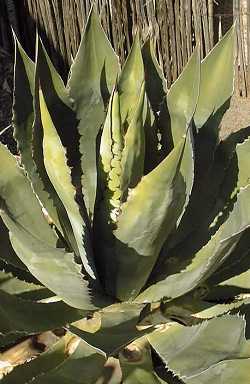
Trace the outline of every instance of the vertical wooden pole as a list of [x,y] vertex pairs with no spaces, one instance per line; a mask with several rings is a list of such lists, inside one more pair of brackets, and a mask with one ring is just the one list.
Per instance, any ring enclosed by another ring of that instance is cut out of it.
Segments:
[[177,67],[178,75],[180,75],[183,66],[182,61],[182,57],[181,40],[180,21],[180,7],[179,0],[175,0],[175,5],[174,10],[175,10],[174,14],[175,20],[175,30],[176,42],[177,60]]
[[209,26],[210,44],[211,49],[214,45],[214,5],[213,0],[208,0],[208,18]]
[[180,25],[181,41],[181,45],[182,55],[183,63],[182,61],[183,67],[187,62],[188,58],[187,53],[187,45],[188,37],[186,28],[186,24],[185,17],[186,19],[185,6],[186,0],[181,0],[180,3]]
[[247,42],[247,77],[248,91],[248,95],[249,97],[250,87],[250,3],[248,0],[247,3],[247,40],[246,38]]
[[247,97],[247,81],[246,66],[246,62],[244,34],[243,15],[243,5],[242,0],[240,0],[239,9],[239,45],[241,60],[241,68],[242,88],[242,95],[243,97]]
[[208,17],[207,0],[202,0],[201,7],[201,18],[203,29],[204,40],[205,46],[205,54],[207,55],[211,48],[210,43],[209,26]]
[[187,46],[187,50],[188,58],[191,56],[192,52],[192,12],[192,0],[185,0],[185,9],[186,27],[186,32]]
[[170,34],[170,45],[171,49],[172,67],[172,76],[173,76],[172,80],[176,80],[178,75],[177,66],[176,44],[175,27],[175,22],[173,5],[173,1],[171,0],[167,0],[168,18],[169,22]]

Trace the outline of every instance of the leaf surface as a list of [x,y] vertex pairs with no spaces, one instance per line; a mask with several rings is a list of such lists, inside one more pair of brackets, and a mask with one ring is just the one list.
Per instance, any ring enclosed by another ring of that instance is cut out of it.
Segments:
[[178,79],[172,85],[167,95],[167,104],[171,121],[171,129],[174,146],[178,143],[181,138],[186,135],[186,131],[194,115],[198,100],[200,88],[200,61],[199,46],[197,46],[187,64]]
[[199,285],[211,275],[228,257],[238,242],[242,234],[250,224],[250,214],[248,201],[249,199],[250,188],[246,186],[238,195],[237,201],[227,220],[205,246],[198,251],[193,257],[191,264],[188,265],[185,270],[169,276],[153,285],[144,291],[137,299],[138,302],[149,301],[157,301],[164,297],[177,297],[182,295],[193,289]]
[[37,358],[23,365],[18,367],[3,379],[3,383],[9,384],[16,383],[17,378],[20,384],[38,383],[55,384],[78,384],[85,382],[89,384],[94,384],[99,375],[101,375],[105,361],[105,356],[101,352],[96,350],[82,341],[78,342],[75,351],[70,355],[66,354],[66,349],[69,348],[70,340],[66,335],[47,351],[43,353]]
[[80,212],[80,207],[76,200],[76,191],[72,183],[72,179],[71,170],[67,162],[67,157],[66,150],[63,145],[55,127],[46,103],[42,90],[40,90],[39,93],[41,116],[44,136],[43,137],[43,143],[44,163],[48,176],[64,206],[69,218],[83,264],[86,271],[92,278],[95,278],[93,260],[89,243],[89,231],[87,227],[86,220],[84,220],[84,207]]
[[69,93],[74,102],[74,106],[79,122],[78,128],[80,136],[80,146],[82,169],[82,183],[83,193],[87,210],[91,217],[93,214],[97,184],[96,155],[96,140],[105,116],[105,108],[116,80],[119,69],[118,59],[111,46],[100,24],[98,15],[92,7],[80,45],[77,55],[71,68],[71,74],[68,83]]
[[[202,62],[201,67],[201,75],[200,94],[194,118],[196,128],[201,129],[211,116],[214,116],[219,123],[225,111],[221,109],[230,98],[233,92],[234,66],[234,52],[235,26],[233,26],[216,45]],[[218,124],[214,124],[214,126],[210,125],[211,134],[215,134],[218,138]],[[219,116],[215,116],[218,111],[220,112]],[[223,86],[220,85],[223,78]]]
[[0,333],[6,335],[13,332],[24,333],[28,334],[41,332],[62,327],[69,323],[76,321],[85,316],[87,312],[74,309],[62,302],[38,303],[22,299],[1,290],[0,291],[0,299],[1,297],[0,306],[1,317],[0,324]]
[[131,344],[132,348],[137,349],[139,356],[139,358],[134,361],[126,356],[126,352],[120,352],[119,359],[122,371],[123,383],[126,384],[162,384],[166,382],[159,378],[154,370],[150,349],[148,345],[141,345],[141,340],[144,338],[141,338]]
[[141,182],[133,189],[127,201],[121,208],[122,211],[117,222],[117,229],[113,232],[116,238],[115,249],[115,256],[111,259],[110,264],[112,272],[111,275],[116,277],[115,286],[117,297],[123,300],[136,296],[147,280],[158,257],[162,244],[173,229],[180,214],[184,203],[185,193],[185,186],[180,169],[185,144],[185,140],[182,140],[169,156],[158,165],[158,167],[142,178]]
[[143,111],[145,91],[145,85],[143,84],[141,88],[138,104],[137,105],[133,116],[127,130],[126,135],[125,133],[124,148],[122,153],[121,166],[121,191],[126,194],[125,196],[127,198],[128,188],[134,188],[138,183],[143,175],[144,169],[145,147],[145,139],[143,119]]
[[88,286],[88,282],[84,280],[81,271],[81,266],[75,263],[73,255],[66,252],[62,249],[56,248],[58,238],[50,227],[42,214],[41,207],[33,192],[30,184],[22,170],[17,164],[15,159],[2,144],[0,147],[1,170],[0,187],[1,215],[4,222],[11,234],[11,242],[15,252],[21,260],[28,268],[33,275],[46,286],[71,305],[81,308],[87,306],[86,309],[93,308],[89,294]]
[[206,321],[199,325],[189,327],[185,327],[178,325],[174,325],[161,331],[157,331],[148,336],[149,342],[162,359],[168,368],[183,380],[192,383],[192,376],[202,374],[218,363],[228,361],[234,358],[238,359],[241,358],[249,357],[248,342],[245,338],[245,321],[242,317],[226,315],[221,317]]
[[33,99],[35,91],[35,64],[26,54],[15,36],[15,69],[14,102],[13,106],[14,130],[14,135],[17,142],[21,157],[21,161],[24,166],[35,192],[44,206],[57,227],[61,232],[61,226],[58,218],[58,214],[56,209],[38,172],[36,164],[33,159],[32,148],[33,125],[34,121],[34,110]]
[[[83,320],[71,325],[69,328],[70,331],[81,338],[88,343],[99,349],[103,350],[108,355],[114,354],[114,353],[137,338],[142,336],[146,333],[137,329],[137,325],[142,307],[137,305],[126,303],[113,305],[99,312],[96,319],[94,318],[95,329],[90,332],[88,321]],[[150,332],[149,328],[146,332]]]
[[118,81],[118,91],[120,99],[121,117],[122,124],[125,124],[125,127],[128,127],[132,120],[134,113],[135,108],[138,103],[139,98],[141,91],[142,85],[144,81],[144,71],[143,60],[140,45],[139,37],[138,33],[135,37],[131,50],[124,65]]

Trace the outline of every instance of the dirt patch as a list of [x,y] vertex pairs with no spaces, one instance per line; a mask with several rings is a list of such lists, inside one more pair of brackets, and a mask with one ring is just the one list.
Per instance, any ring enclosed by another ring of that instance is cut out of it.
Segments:
[[224,117],[222,122],[221,135],[223,138],[227,136],[230,132],[234,132],[239,130],[240,129],[250,126],[250,98],[246,99],[241,97],[234,96],[231,101],[231,104],[229,109],[226,113]]

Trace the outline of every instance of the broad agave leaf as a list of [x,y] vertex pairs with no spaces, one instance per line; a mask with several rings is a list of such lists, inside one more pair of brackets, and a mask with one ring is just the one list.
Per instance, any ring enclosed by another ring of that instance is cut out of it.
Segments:
[[[91,263],[92,256],[88,238],[89,234],[87,214],[84,205],[81,210],[77,202],[78,197],[76,188],[80,189],[81,184],[72,185],[74,176],[74,167],[78,167],[78,164],[71,164],[71,158],[69,161],[70,151],[70,141],[68,138],[68,147],[64,148],[64,142],[62,136],[60,138],[60,132],[70,128],[71,132],[65,137],[74,137],[73,129],[76,121],[74,116],[66,105],[58,102],[56,98],[57,94],[53,93],[53,87],[49,89],[45,86],[47,77],[46,74],[46,67],[45,56],[42,49],[41,44],[38,45],[37,69],[41,88],[39,91],[39,99],[41,116],[41,120],[43,131],[43,151],[45,168],[50,179],[68,215],[81,258],[86,271],[92,278],[96,278]],[[61,116],[68,116],[68,120],[61,122]],[[75,163],[78,160],[75,155]]]
[[11,245],[9,237],[9,232],[5,225],[4,224],[1,218],[0,219],[0,230],[1,246],[0,259],[5,263],[3,264],[8,264],[25,271],[26,267],[21,261],[15,253]]
[[176,274],[171,275],[161,280],[154,285],[152,285],[137,298],[140,302],[147,301],[157,301],[164,297],[170,297],[174,298],[182,295],[198,286],[212,274],[227,258],[239,240],[242,234],[250,224],[250,216],[248,210],[248,203],[250,190],[250,186],[248,186],[239,193],[237,201],[227,220],[205,246],[198,251],[191,262],[186,269]]
[[[225,170],[223,162],[228,160],[226,156],[220,154],[220,149],[225,147],[224,143],[219,147],[219,129],[221,120],[223,115],[228,108],[233,91],[234,71],[234,40],[235,34],[233,26],[219,43],[214,47],[206,58],[201,62],[200,84],[199,95],[195,113],[193,118],[197,133],[194,143],[195,149],[195,168],[193,189],[190,203],[184,215],[177,237],[172,240],[172,247],[179,243],[189,236],[194,237],[192,232],[201,226],[201,218],[210,218],[214,209],[213,205],[216,200],[217,189],[224,177]],[[221,88],[220,80],[222,76],[225,78],[226,85]],[[199,214],[201,208],[205,210],[204,216]],[[219,178],[214,178],[215,172],[221,174]],[[216,166],[216,155],[219,155],[219,160]],[[232,173],[228,179],[232,182]]]
[[208,384],[233,384],[237,382],[247,383],[249,379],[250,359],[231,359],[233,360],[224,361],[212,366],[205,371],[200,374],[196,375],[189,379],[185,381],[188,384],[201,384],[199,383]]
[[127,127],[131,122],[134,115],[134,110],[138,102],[139,97],[141,92],[142,85],[144,81],[144,73],[143,60],[140,47],[139,34],[137,34],[135,38],[130,52],[119,77],[118,84],[118,91],[120,98],[121,117],[122,123]]
[[[141,50],[138,33],[124,66],[120,71],[118,59],[103,31],[93,7],[66,86],[61,78],[37,36],[36,64],[31,61],[15,37],[16,51],[14,106],[15,133],[20,157],[15,158],[0,144],[0,239],[1,243],[0,266],[0,347],[16,343],[23,337],[59,327],[65,328],[66,336],[38,358],[16,369],[3,379],[3,383],[76,383],[96,384],[105,378],[105,363],[109,368],[110,356],[121,369],[124,383],[147,383],[162,384],[234,383],[239,379],[244,384],[249,382],[250,334],[248,322],[250,314],[249,254],[250,190],[248,164],[249,130],[232,135],[226,140],[219,143],[219,123],[233,91],[233,62],[234,28],[229,31],[204,61],[200,63],[199,46],[195,50],[182,74],[167,92],[164,77],[153,52],[152,44],[148,41]],[[77,344],[74,354],[65,355],[68,341],[73,336]],[[117,374],[110,383],[121,384]]]
[[154,113],[158,112],[160,110],[160,106],[164,98],[167,91],[166,81],[164,77],[163,73],[159,65],[155,56],[152,41],[150,38],[145,43],[142,48],[142,54],[144,66],[146,84],[146,88],[148,99],[149,97],[150,104]]
[[[148,338],[151,345],[163,360],[167,367],[172,371],[186,383],[193,383],[193,378],[199,375],[201,379],[203,374],[207,375],[207,370],[214,370],[214,379],[216,379],[216,366],[220,364],[241,359],[246,362],[245,366],[248,366],[249,360],[249,342],[245,338],[245,320],[238,316],[225,315],[192,327],[185,327],[178,325],[154,332]],[[221,372],[220,368],[217,369]]]
[[[33,292],[37,290],[41,290],[43,287],[39,285],[21,280],[14,276],[11,272],[7,272],[3,270],[4,271],[0,271],[0,288],[1,290],[10,294],[20,295],[24,294],[28,292]],[[45,287],[44,290],[45,291],[49,292]]]
[[127,197],[129,188],[134,188],[138,183],[143,175],[144,169],[145,147],[145,138],[143,120],[143,111],[145,92],[145,85],[143,84],[141,88],[140,93],[139,100],[132,118],[125,135],[123,153],[122,151],[121,166],[122,170],[121,177],[121,190],[123,194],[122,198],[123,202]]
[[36,164],[33,159],[32,150],[32,133],[34,117],[34,110],[33,99],[35,91],[35,65],[22,48],[16,37],[15,38],[15,80],[13,114],[14,135],[17,142],[21,157],[21,161],[25,168],[33,187],[34,191],[38,195],[40,200],[59,230],[61,230],[60,224],[56,208],[53,204],[53,200],[51,200],[43,183],[38,172]]
[[94,384],[99,376],[101,376],[106,359],[104,354],[90,346],[82,341],[77,341],[75,351],[71,354],[67,354],[67,349],[72,342],[68,336],[65,336],[47,351],[40,355],[39,358],[31,361],[22,366],[18,367],[11,373],[2,380],[3,383],[10,384],[18,382],[21,384],[27,384],[31,382],[42,384],[53,384],[80,384],[84,382]]
[[[12,245],[16,253],[22,261],[36,278],[61,297],[74,306],[81,308],[84,301],[83,297],[85,296],[89,304],[86,303],[88,309],[93,308],[91,302],[89,295],[88,283],[84,280],[81,274],[81,266],[74,262],[74,257],[61,248],[56,248],[58,239],[55,233],[50,227],[42,213],[40,205],[33,192],[29,182],[14,158],[2,144],[0,147],[0,156],[3,169],[1,173],[0,189],[1,205],[1,215],[3,220],[10,231]],[[65,281],[69,284],[70,290],[64,285]],[[18,193],[15,189],[18,184]],[[82,288],[80,294],[80,285]]]
[[[232,96],[233,90],[234,68],[234,47],[235,31],[233,26],[225,35],[221,40],[211,51],[201,64],[201,78],[200,93],[197,107],[195,112],[194,119],[195,125],[198,130],[204,127],[207,131],[209,130],[210,135],[215,135],[218,139],[218,127],[222,117],[228,107],[226,104]],[[222,86],[218,86],[222,77],[225,81]],[[206,129],[204,125],[209,121],[209,125]],[[211,117],[214,118],[211,125]]]
[[119,68],[118,59],[111,46],[100,24],[98,17],[93,8],[89,16],[77,55],[72,66],[68,83],[68,88],[70,96],[73,100],[75,110],[80,121],[78,127],[80,135],[80,148],[82,168],[84,171],[82,175],[82,185],[86,208],[92,218],[94,208],[97,182],[96,161],[96,144],[97,136],[105,116],[105,108],[118,74]]
[[20,225],[22,229],[27,231],[30,235],[35,237],[41,241],[45,241],[48,246],[55,246],[58,239],[54,231],[51,229],[42,213],[41,207],[33,192],[31,186],[22,169],[18,166],[17,161],[13,155],[1,144],[0,147],[1,172],[0,189],[1,213],[3,212]]
[[142,52],[145,76],[146,96],[144,108],[145,122],[144,126],[145,136],[145,158],[144,162],[145,174],[149,173],[153,169],[163,160],[167,153],[166,148],[169,144],[167,136],[168,114],[165,118],[162,127],[159,123],[159,115],[163,104],[165,107],[164,98],[167,92],[166,85],[166,80],[165,80],[161,69],[154,54],[151,40],[147,40],[142,48]]
[[[73,324],[69,328],[70,332],[78,336],[91,345],[103,351],[108,355],[112,355],[113,354],[134,340],[142,336],[150,330],[140,330],[136,327],[139,320],[140,313],[144,307],[142,306],[130,303],[123,303],[121,304],[115,304],[98,313],[96,318],[89,320],[81,320]],[[90,332],[90,327],[93,322],[92,329]]]
[[244,142],[237,145],[236,148],[236,152],[238,163],[238,175],[237,190],[248,185],[250,180],[249,178],[249,174],[247,164],[247,160],[250,148],[250,140],[249,138],[244,141]]
[[[117,228],[114,233],[116,238],[115,249],[116,256],[112,262],[112,266],[115,277],[116,294],[120,299],[125,300],[131,297],[136,297],[148,278],[158,257],[162,245],[173,228],[180,214],[184,204],[183,197],[183,191],[185,194],[185,186],[182,175],[180,171],[180,166],[183,156],[186,141],[184,138],[168,157],[156,168],[143,178],[139,184],[132,191],[127,201],[121,209],[122,211],[118,219]],[[148,201],[145,207],[145,201]]]
[[45,331],[49,329],[55,329],[65,325],[69,322],[77,321],[87,313],[71,307],[60,301],[47,303],[31,302],[33,301],[22,299],[4,291],[0,290],[1,303],[0,306],[1,315],[0,326],[0,333],[3,335],[8,335],[15,330],[15,332],[27,334],[31,334]]
[[131,351],[129,350],[127,351],[125,350],[119,354],[119,359],[122,371],[122,375],[124,384],[161,384],[165,383],[154,371],[150,348],[145,338],[141,338],[134,342],[130,347]]
[[171,87],[167,95],[167,104],[171,120],[171,133],[172,131],[174,145],[176,145],[179,141],[186,133],[186,131],[195,113],[199,95],[200,87],[200,73],[201,69],[200,60],[200,49],[199,44],[195,49],[187,65],[178,79]]

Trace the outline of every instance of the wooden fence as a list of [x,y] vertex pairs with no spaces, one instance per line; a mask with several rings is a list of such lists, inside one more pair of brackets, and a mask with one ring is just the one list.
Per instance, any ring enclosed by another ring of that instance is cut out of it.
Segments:
[[236,21],[237,33],[237,49],[236,72],[236,85],[235,89],[238,94],[244,97],[250,97],[250,0],[234,0],[233,8],[234,17]]
[[[207,54],[219,38],[233,23],[233,19],[237,18],[238,46],[236,89],[237,93],[243,96],[250,96],[250,70],[248,71],[250,59],[250,0],[185,0],[95,0],[103,26],[122,62],[123,62],[130,48],[135,30],[139,29],[143,42],[150,36],[153,40],[156,54],[167,79],[168,87],[177,78],[190,56],[197,41],[201,43],[201,52],[203,57]],[[81,33],[93,0],[1,0],[0,5],[0,46],[7,50],[11,50],[11,34],[8,24],[12,24],[17,34],[30,55],[34,57],[35,31],[37,25],[54,63],[61,73],[65,77],[72,59],[75,55],[79,44]]]

